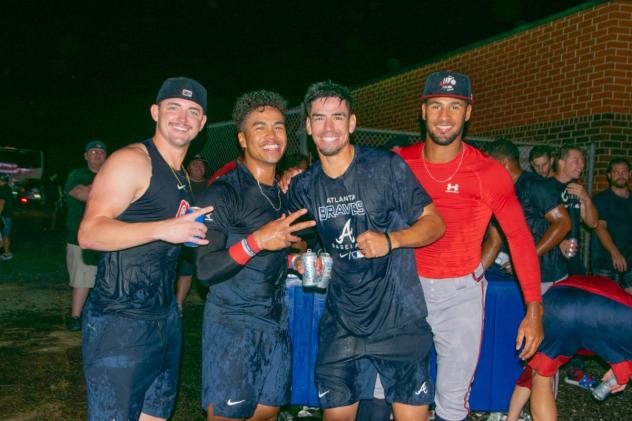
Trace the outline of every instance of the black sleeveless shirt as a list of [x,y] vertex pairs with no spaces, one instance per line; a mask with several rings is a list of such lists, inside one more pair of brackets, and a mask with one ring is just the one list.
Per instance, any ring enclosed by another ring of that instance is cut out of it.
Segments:
[[[90,310],[103,313],[115,313],[126,317],[148,319],[159,319],[167,315],[171,307],[175,306],[174,284],[176,276],[176,266],[181,246],[161,241],[155,241],[123,250],[102,253],[96,277],[95,286],[89,297]],[[192,201],[192,193],[184,170],[172,171],[150,139],[143,141],[151,161],[152,173],[147,191],[116,218],[127,223],[159,221],[179,216],[185,213]],[[129,229],[133,230],[135,226],[131,225]]]

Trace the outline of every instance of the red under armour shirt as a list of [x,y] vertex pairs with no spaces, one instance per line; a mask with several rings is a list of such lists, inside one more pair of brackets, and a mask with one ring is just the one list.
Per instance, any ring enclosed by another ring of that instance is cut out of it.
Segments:
[[539,264],[533,238],[528,228],[509,173],[497,162],[470,145],[463,143],[464,150],[449,162],[436,164],[421,161],[423,144],[412,145],[397,151],[408,164],[431,198],[445,221],[446,229],[444,236],[434,243],[415,250],[418,273],[422,276],[435,279],[460,277],[474,271],[481,261],[481,250],[483,238],[492,214],[496,217],[508,241],[516,273],[526,302],[541,301]]

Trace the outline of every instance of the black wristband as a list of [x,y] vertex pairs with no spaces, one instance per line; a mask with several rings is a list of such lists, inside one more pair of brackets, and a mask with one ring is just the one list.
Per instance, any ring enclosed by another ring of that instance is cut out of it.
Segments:
[[384,232],[385,237],[387,241],[388,246],[388,250],[387,254],[390,254],[392,250],[392,244],[390,236],[388,232]]

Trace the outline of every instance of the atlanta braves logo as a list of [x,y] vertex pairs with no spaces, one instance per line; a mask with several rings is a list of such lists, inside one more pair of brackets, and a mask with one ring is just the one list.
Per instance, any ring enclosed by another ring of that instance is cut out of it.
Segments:
[[176,215],[176,217],[179,217],[185,215],[190,206],[188,202],[185,200],[181,200]]
[[353,230],[351,227],[351,219],[348,219],[343,228],[342,232],[339,237],[335,240],[337,244],[342,244],[345,238],[348,238],[351,243],[355,243],[355,238],[353,235]]

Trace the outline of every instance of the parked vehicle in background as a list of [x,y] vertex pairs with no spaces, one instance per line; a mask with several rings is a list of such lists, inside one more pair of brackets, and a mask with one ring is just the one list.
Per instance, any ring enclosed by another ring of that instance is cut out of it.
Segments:
[[13,190],[14,197],[18,205],[43,205],[45,201],[42,179],[44,168],[44,156],[42,151],[38,150],[18,148],[6,146],[0,146],[0,173],[5,173],[9,175],[10,179],[9,183]]

